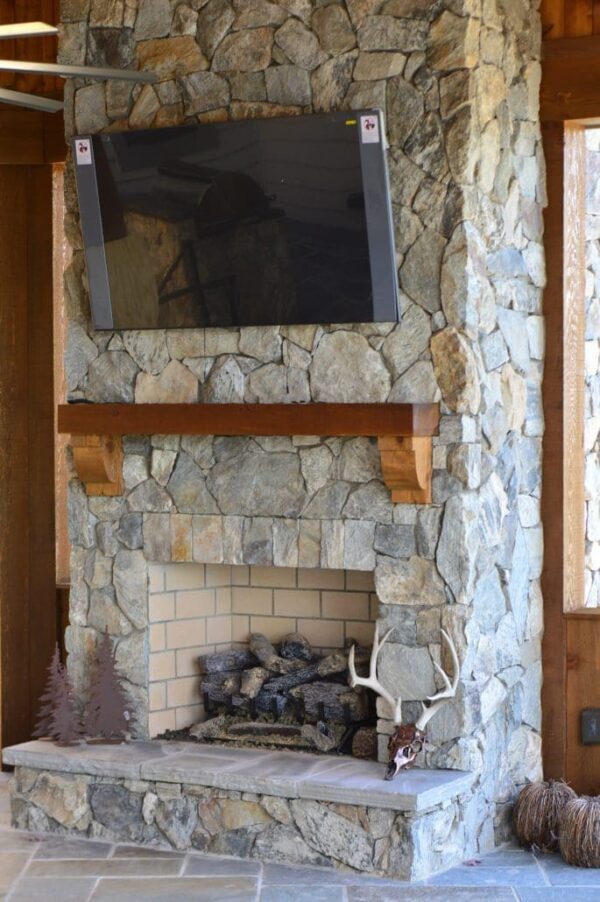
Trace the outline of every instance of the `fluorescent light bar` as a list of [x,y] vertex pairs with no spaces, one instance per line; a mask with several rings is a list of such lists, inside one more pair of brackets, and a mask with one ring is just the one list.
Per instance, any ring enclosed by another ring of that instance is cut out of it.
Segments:
[[48,63],[26,62],[11,60],[0,60],[0,71],[19,72],[54,75],[65,78],[75,77],[88,78],[94,78],[102,80],[123,80],[141,83],[154,83],[158,77],[152,72],[140,72],[133,70],[63,65]]
[[58,34],[58,29],[55,27],[42,22],[30,22],[26,23],[19,23],[0,25],[0,40],[25,37],[46,36]]
[[63,109],[63,103],[53,99],[25,93],[0,88],[0,102],[45,112],[56,112]]

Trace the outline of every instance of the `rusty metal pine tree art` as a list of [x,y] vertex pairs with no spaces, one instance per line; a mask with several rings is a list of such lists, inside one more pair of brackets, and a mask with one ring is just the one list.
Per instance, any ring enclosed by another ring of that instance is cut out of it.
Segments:
[[84,725],[86,735],[94,742],[121,742],[128,739],[135,724],[135,718],[131,710],[131,704],[116,665],[112,642],[106,630],[98,646],[96,669],[90,691],[90,696],[86,709]]
[[61,679],[62,666],[60,660],[60,656],[58,643],[56,643],[54,652],[48,670],[48,675],[44,691],[39,700],[40,706],[35,728],[33,734],[34,738],[51,738],[51,732],[52,718]]
[[80,714],[68,673],[65,667],[60,666],[53,704],[49,732],[51,738],[61,745],[70,745],[83,740],[83,729]]

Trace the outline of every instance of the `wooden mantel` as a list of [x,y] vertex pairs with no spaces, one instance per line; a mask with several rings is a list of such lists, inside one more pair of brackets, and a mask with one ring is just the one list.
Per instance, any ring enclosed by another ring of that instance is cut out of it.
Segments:
[[439,404],[226,404],[60,404],[58,411],[58,432],[70,434],[75,467],[89,494],[117,495],[122,493],[121,464],[122,456],[121,439],[123,435],[146,434],[260,436],[279,435],[374,436],[378,438],[384,480],[390,489],[393,502],[431,503],[432,436],[437,434],[439,423]]

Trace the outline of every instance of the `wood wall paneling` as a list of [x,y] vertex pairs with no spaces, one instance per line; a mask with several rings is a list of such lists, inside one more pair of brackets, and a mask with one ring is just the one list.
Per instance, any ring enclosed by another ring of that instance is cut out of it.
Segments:
[[545,417],[542,504],[545,545],[544,571],[542,575],[544,606],[542,726],[545,777],[567,779],[578,792],[600,793],[600,746],[583,746],[580,736],[580,717],[583,707],[600,705],[600,612],[580,612],[584,602],[584,522],[582,421],[584,314],[582,282],[584,275],[584,124],[600,125],[600,0],[541,0],[544,39],[540,101],[549,203],[545,215],[545,244],[548,281],[544,296],[547,341],[543,392]]
[[[17,22],[42,21],[55,26],[59,21],[59,12],[60,0],[0,0],[0,22],[7,24]],[[55,62],[57,51],[57,37],[22,38],[2,42],[1,54],[3,58],[34,61]],[[62,96],[63,80],[47,75],[37,75],[2,72],[0,76],[0,86],[35,94],[42,94],[58,98]]]
[[580,37],[600,33],[600,0],[542,0],[541,7],[542,24],[544,37],[553,41],[567,36]]
[[593,612],[576,614],[570,614],[565,617],[567,650],[566,687],[567,708],[566,729],[566,778],[578,792],[593,795],[600,795],[600,745],[585,745],[581,742],[580,723],[581,710],[588,707],[600,708],[600,616]]
[[0,487],[0,745],[6,745],[29,737],[56,634],[55,572],[54,565],[54,443],[52,357],[52,167],[0,166]]
[[[543,443],[542,516],[545,550],[542,587],[544,603],[542,722],[544,777],[559,779],[565,775],[566,745],[565,707],[566,703],[566,633],[563,610],[564,561],[563,548],[563,472],[564,450],[563,419],[563,347],[564,173],[565,125],[561,122],[545,124],[543,128],[543,141],[547,170],[548,205],[544,217],[544,239],[546,259],[553,262],[548,267],[544,301],[547,339],[543,391],[544,414],[546,426]],[[554,554],[547,553],[550,548],[557,550]]]
[[600,34],[586,37],[566,37],[554,40],[545,40],[543,44],[542,61],[542,80],[540,94],[540,113],[542,121],[597,120],[600,114]]

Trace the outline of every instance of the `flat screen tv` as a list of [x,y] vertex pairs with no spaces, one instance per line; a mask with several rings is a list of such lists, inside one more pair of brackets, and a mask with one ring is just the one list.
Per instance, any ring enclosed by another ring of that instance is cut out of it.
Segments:
[[252,120],[75,137],[73,147],[94,325],[96,329],[137,329],[290,324],[385,322],[398,320],[396,266],[382,117],[377,109],[319,115]]

